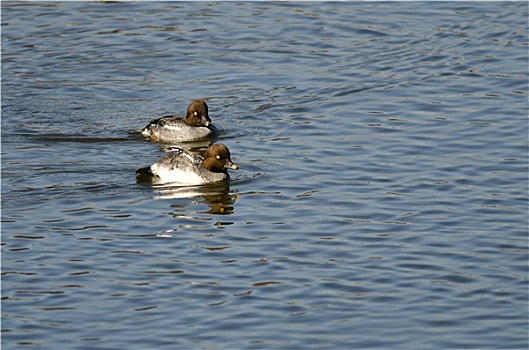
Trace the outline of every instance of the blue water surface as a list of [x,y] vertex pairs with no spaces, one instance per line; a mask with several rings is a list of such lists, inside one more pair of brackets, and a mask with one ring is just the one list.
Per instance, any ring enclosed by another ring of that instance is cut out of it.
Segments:
[[[528,2],[2,2],[2,348],[14,349],[528,349]],[[135,133],[155,117],[184,113],[191,99],[206,99],[212,119],[221,132],[215,141],[227,144],[240,170],[231,172],[231,182],[198,187],[161,187],[136,182],[135,171],[164,156],[163,148]]]

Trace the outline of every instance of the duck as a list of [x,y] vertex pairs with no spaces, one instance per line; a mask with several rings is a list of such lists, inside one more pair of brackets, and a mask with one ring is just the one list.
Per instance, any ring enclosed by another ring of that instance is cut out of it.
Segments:
[[146,127],[142,129],[141,134],[148,137],[153,141],[168,142],[183,142],[194,141],[215,136],[218,132],[217,128],[212,124],[208,112],[208,106],[204,100],[196,100],[191,102],[187,109],[187,113],[185,117],[177,116],[165,116],[151,121]]
[[150,166],[136,170],[136,177],[139,182],[145,179],[158,183],[169,183],[188,186],[199,185],[229,180],[228,169],[238,170],[239,166],[232,162],[229,149],[223,144],[219,143],[210,145],[202,155],[196,154],[178,147],[169,147],[169,154]]

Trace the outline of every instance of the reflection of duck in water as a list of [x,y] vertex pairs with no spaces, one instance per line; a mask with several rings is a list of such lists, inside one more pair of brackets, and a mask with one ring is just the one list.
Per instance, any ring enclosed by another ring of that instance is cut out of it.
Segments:
[[[177,209],[172,215],[178,218],[183,215],[187,215],[190,206],[195,206],[204,207],[203,211],[199,209],[198,213],[206,213],[218,215],[226,215],[231,214],[234,210],[234,204],[240,198],[240,194],[230,193],[229,182],[224,181],[205,185],[197,186],[193,186],[181,187],[168,185],[154,185],[154,189],[157,194],[154,199],[169,199],[178,200],[170,207]],[[189,203],[189,197],[193,199]],[[210,208],[207,208],[203,205],[206,205]],[[220,225],[224,223],[216,223]]]
[[210,144],[211,146],[211,140],[207,139],[194,141],[184,142],[164,142],[159,144],[160,148],[163,152],[171,152],[173,148],[178,148],[195,153],[199,153],[205,149],[207,149]]
[[195,100],[187,107],[187,113],[185,117],[173,116],[167,116],[151,121],[140,133],[155,141],[170,142],[182,142],[193,141],[215,136],[218,132],[217,128],[211,124],[211,120],[209,117],[207,104],[202,100]]
[[224,215],[231,214],[234,209],[233,205],[238,198],[239,200],[240,195],[230,194],[226,192],[224,193],[215,195],[213,194],[208,195],[204,195],[205,202],[210,208],[207,213],[220,215]]
[[223,181],[229,179],[228,168],[236,170],[238,166],[232,162],[229,150],[224,144],[213,144],[207,148],[203,156],[191,153],[180,148],[172,148],[170,154],[148,167],[142,168],[136,171],[138,181],[142,181],[147,179],[155,182],[172,183],[182,185],[198,185]]

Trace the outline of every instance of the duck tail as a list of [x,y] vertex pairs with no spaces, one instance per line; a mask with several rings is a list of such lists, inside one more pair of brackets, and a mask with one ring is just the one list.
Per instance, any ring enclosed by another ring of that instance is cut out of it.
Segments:
[[151,181],[154,176],[155,176],[150,166],[142,168],[141,168],[136,171],[136,177],[138,182],[146,182]]

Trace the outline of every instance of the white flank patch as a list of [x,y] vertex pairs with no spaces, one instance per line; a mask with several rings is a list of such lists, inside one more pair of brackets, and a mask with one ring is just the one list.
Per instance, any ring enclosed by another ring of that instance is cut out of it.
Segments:
[[180,169],[170,169],[166,167],[158,167],[155,163],[152,167],[153,172],[159,177],[162,182],[172,183],[184,185],[197,185],[205,183],[205,180],[192,171],[187,171]]

